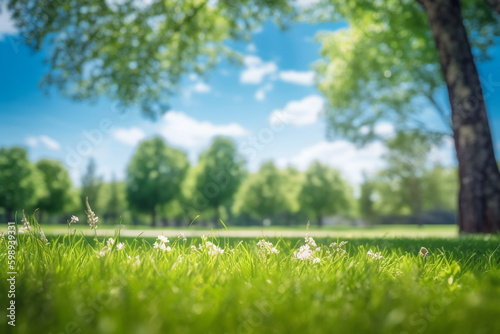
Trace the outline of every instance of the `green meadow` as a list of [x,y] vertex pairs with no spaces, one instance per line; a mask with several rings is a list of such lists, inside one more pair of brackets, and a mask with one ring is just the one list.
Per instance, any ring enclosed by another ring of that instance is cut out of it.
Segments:
[[[440,237],[418,236],[411,230],[398,236],[309,237],[302,227],[302,237],[279,238],[239,238],[225,237],[218,231],[207,231],[205,237],[185,237],[175,230],[169,237],[122,236],[119,229],[107,236],[55,234],[48,232],[46,242],[32,222],[31,229],[17,235],[15,300],[16,326],[12,327],[3,321],[1,332],[30,333],[340,333],[500,333],[500,240],[499,236]],[[7,268],[8,239],[6,234],[0,241],[2,267]],[[9,282],[3,278],[0,284],[2,305],[8,305]],[[2,308],[0,314],[5,320],[8,310]],[[429,251],[427,257],[420,253],[423,246]]]

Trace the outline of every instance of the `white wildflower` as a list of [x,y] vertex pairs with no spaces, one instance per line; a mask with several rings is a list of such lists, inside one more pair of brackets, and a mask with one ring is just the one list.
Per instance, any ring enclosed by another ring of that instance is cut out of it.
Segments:
[[261,255],[265,255],[278,254],[279,252],[273,245],[271,242],[267,242],[263,239],[257,243],[257,245],[259,248],[259,252]]
[[313,252],[310,248],[309,244],[307,244],[300,247],[299,250],[294,252],[294,258],[301,260],[308,260],[312,258],[313,258]]
[[109,247],[113,246],[115,242],[116,241],[112,238],[109,238],[106,243],[106,246]]
[[367,253],[368,256],[372,259],[377,259],[375,260],[382,259],[383,257],[382,255],[381,257],[381,252],[376,252],[376,253],[374,252],[370,249]]
[[180,239],[182,238],[184,242],[188,240],[187,239],[184,233],[180,232],[178,238]]
[[98,218],[92,210],[90,206],[87,197],[86,201],[87,211],[88,224],[89,222],[90,229],[97,229]]
[[123,249],[125,245],[124,243],[118,243],[116,247],[116,250],[119,251]]
[[162,235],[161,235],[157,237],[158,240],[164,243],[169,243],[169,239],[166,237]]
[[419,254],[421,256],[424,258],[427,258],[430,254],[430,253],[425,247],[421,247]]
[[30,230],[31,230],[31,228],[30,224],[27,219],[25,215],[24,210],[22,212],[23,216],[21,220],[22,224],[23,222],[23,228],[25,232],[26,230],[26,232]]
[[320,258],[317,257],[313,259],[313,263],[315,264],[320,262],[321,261]]
[[[349,242],[345,241],[343,241],[338,244],[335,242],[334,241],[331,245],[330,243],[330,248],[332,248],[333,252],[333,253],[337,253],[341,255],[345,254],[346,252],[342,247]],[[330,254],[330,252],[328,252],[326,253]]]
[[196,246],[192,245],[191,248],[192,251],[196,251],[197,250]]

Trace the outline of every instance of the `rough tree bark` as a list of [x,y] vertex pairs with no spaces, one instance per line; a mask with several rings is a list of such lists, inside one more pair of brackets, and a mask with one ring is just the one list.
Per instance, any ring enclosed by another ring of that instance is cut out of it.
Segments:
[[439,59],[447,87],[452,111],[452,119],[454,138],[459,167],[459,176],[460,184],[458,221],[461,233],[472,233],[476,232],[493,233],[500,230],[500,174],[495,158],[493,146],[482,89],[465,28],[463,22],[459,0],[418,0],[423,6],[426,12],[439,55]]

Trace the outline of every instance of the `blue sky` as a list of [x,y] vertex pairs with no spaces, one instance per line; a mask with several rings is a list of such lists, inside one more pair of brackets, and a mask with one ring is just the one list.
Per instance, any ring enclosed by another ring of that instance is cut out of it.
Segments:
[[[281,166],[292,165],[304,170],[313,160],[318,159],[339,169],[354,183],[358,183],[364,170],[372,172],[384,165],[381,158],[385,148],[378,142],[361,149],[344,140],[329,142],[325,139],[326,124],[320,115],[324,100],[313,84],[313,73],[309,66],[319,58],[319,45],[313,41],[317,31],[338,29],[341,24],[299,24],[284,33],[269,22],[255,35],[252,43],[234,45],[246,57],[243,66],[221,63],[205,81],[192,75],[185,79],[182,90],[171,102],[171,111],[155,122],[145,119],[137,109],[124,114],[119,113],[114,102],[102,98],[97,103],[75,102],[63,97],[55,90],[48,96],[37,86],[47,69],[43,63],[45,52],[34,53],[21,44],[16,44],[16,32],[4,11],[0,16],[0,146],[22,145],[26,147],[33,161],[46,157],[60,160],[67,166],[74,181],[77,185],[90,155],[96,159],[99,171],[108,181],[114,173],[119,179],[124,177],[126,167],[139,141],[157,135],[164,137],[169,144],[186,151],[193,163],[215,135],[225,135],[233,137],[248,160],[249,169],[254,170],[264,161],[272,159]],[[479,70],[486,83],[485,89],[497,155],[500,150],[500,48],[496,47],[492,51],[495,60],[479,65]],[[433,158],[447,164],[454,164],[454,154],[449,144],[432,152]],[[294,116],[292,121],[283,126],[277,126],[273,120],[284,112]],[[381,123],[378,128],[379,132],[390,134],[392,130],[389,124]],[[436,121],[435,116],[429,115],[428,121]]]

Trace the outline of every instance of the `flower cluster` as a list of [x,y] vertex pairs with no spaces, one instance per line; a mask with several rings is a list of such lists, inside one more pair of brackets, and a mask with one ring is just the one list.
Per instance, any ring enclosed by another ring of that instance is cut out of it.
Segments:
[[23,225],[20,229],[19,227],[19,233],[26,233],[31,231],[31,227],[30,224],[25,215],[24,210],[23,210],[22,214],[23,216],[21,220],[21,223],[23,223]]
[[311,236],[310,238],[308,233],[306,233],[305,240],[306,244],[300,247],[299,250],[294,252],[294,258],[300,260],[304,261],[305,260],[312,260],[313,263],[319,263],[320,259],[317,255],[317,254],[321,249],[321,248],[317,246],[317,245],[312,237]]
[[72,215],[68,224],[70,225],[75,223],[79,222],[79,218],[73,215]]
[[383,257],[382,255],[381,257],[381,252],[375,252],[377,253],[373,252],[371,249],[367,252],[367,256],[368,255],[370,259],[376,259],[374,260],[382,259]]
[[259,248],[259,253],[264,256],[266,255],[277,254],[279,253],[279,250],[276,249],[271,242],[267,242],[263,239],[257,243],[257,245]]
[[171,247],[170,246],[166,246],[166,244],[170,242],[168,238],[162,235],[161,235],[157,237],[157,241],[153,244],[153,247],[162,251],[171,251]]
[[221,248],[213,243],[209,241],[207,241],[207,237],[203,234],[202,239],[203,243],[199,244],[198,248],[201,252],[205,252],[210,256],[215,256],[224,254],[224,249]]
[[332,251],[327,251],[328,254],[335,254],[344,255],[346,252],[346,250],[342,248],[342,247],[348,243],[347,241],[341,241],[338,245],[337,242],[334,242],[330,244],[330,248],[332,248]]
[[88,224],[89,222],[90,229],[97,229],[97,226],[98,218],[92,210],[90,206],[87,198],[86,202],[87,210]]
[[[109,252],[110,252],[115,242],[114,238],[108,238],[108,240],[106,242],[106,246],[103,247],[99,253],[99,256],[103,257],[104,256]],[[123,249],[125,245],[124,243],[118,243],[116,246],[116,250],[119,251]]]

